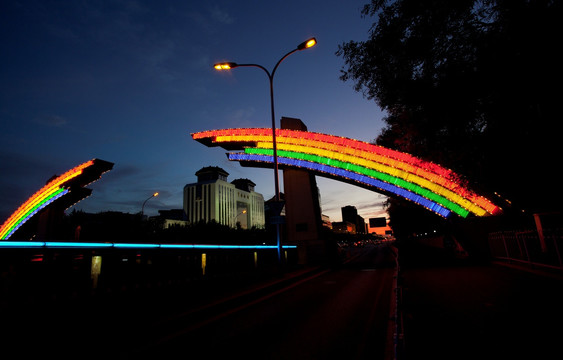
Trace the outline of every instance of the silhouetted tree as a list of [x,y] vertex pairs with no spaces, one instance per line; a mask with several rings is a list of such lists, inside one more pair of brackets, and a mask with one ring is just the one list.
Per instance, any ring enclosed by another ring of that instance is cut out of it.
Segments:
[[559,131],[561,116],[557,105],[561,98],[561,66],[557,55],[562,33],[561,1],[535,0],[426,0],[373,0],[363,8],[362,14],[376,19],[367,41],[350,41],[341,45],[337,53],[346,60],[340,79],[353,81],[356,89],[369,99],[373,99],[387,112],[385,128],[376,140],[378,144],[411,153],[444,165],[466,176],[475,187],[498,192],[521,208],[533,210],[558,208],[562,198],[561,191],[554,191],[560,182],[558,176],[561,151]]

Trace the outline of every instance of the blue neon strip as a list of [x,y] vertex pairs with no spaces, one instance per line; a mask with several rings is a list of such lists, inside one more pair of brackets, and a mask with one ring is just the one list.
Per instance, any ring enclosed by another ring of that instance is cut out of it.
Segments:
[[30,248],[43,247],[45,246],[45,242],[30,241],[0,241],[0,247],[6,248],[15,247],[25,247]]
[[112,245],[116,248],[156,248],[160,247],[160,244],[140,243],[115,243]]
[[83,242],[85,243],[79,242],[47,242],[43,243],[45,247],[70,248],[104,248],[111,247],[115,244],[109,243],[103,243]]
[[[421,205],[438,214],[444,217],[448,217],[451,211],[432,201],[422,196],[392,184],[344,169],[308,161],[283,157],[278,156],[278,163],[286,165],[304,168],[329,174],[344,178],[350,179],[360,183],[366,184],[397,195]],[[273,163],[273,156],[241,153],[228,153],[229,160],[238,161],[252,161]]]
[[[278,247],[274,245],[211,245],[189,244],[161,244],[160,247],[164,249],[169,248],[177,248],[200,249],[273,249]],[[295,246],[288,246],[284,245],[283,248],[295,248]]]
[[162,244],[161,243],[160,248],[167,249],[167,248],[174,249],[194,249],[196,245],[192,244]]
[[[216,249],[277,249],[277,245],[217,245],[195,244],[162,244],[150,243],[146,244],[140,243],[119,243],[69,242],[48,242],[26,241],[0,241],[0,248],[121,248],[138,249],[149,248],[172,249],[201,249],[205,250]],[[294,245],[283,245],[283,249],[293,249],[297,247]]]

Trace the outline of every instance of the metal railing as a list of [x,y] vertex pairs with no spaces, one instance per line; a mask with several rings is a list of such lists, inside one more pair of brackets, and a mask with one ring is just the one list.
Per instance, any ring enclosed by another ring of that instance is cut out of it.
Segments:
[[563,270],[563,263],[561,255],[561,250],[563,247],[563,229],[555,229],[557,230],[544,231],[543,236],[539,236],[537,230],[513,231],[504,231],[489,233],[488,240],[492,257],[497,259],[525,263],[531,266],[536,266]]

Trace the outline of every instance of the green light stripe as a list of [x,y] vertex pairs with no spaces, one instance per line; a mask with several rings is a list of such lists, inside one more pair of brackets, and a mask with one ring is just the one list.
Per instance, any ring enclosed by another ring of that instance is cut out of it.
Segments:
[[[371,169],[362,166],[320,156],[297,152],[278,150],[277,152],[278,156],[314,162],[339,168],[354,172],[374,178],[400,187],[411,191],[417,194],[440,204],[461,216],[465,218],[471,212],[459,205],[440,195],[435,193],[428,189],[399,178]],[[251,154],[268,155],[273,156],[273,149],[257,148],[246,148],[244,153]]]
[[61,193],[65,191],[65,189],[61,187],[50,195],[44,199],[42,200],[27,212],[17,221],[10,227],[6,233],[9,234],[13,231],[13,229],[18,227],[20,223],[27,221],[27,220],[31,214],[38,209],[39,209],[47,203],[51,202],[50,201]]

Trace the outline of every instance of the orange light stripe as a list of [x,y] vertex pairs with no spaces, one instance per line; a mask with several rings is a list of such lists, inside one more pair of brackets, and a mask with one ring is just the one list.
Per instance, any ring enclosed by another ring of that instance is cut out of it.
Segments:
[[2,238],[13,226],[23,216],[38,203],[48,197],[49,195],[58,190],[61,185],[82,173],[84,169],[94,164],[93,159],[64,173],[50,182],[34,194],[15,211],[5,222],[0,229],[0,238]]
[[[301,139],[307,141],[317,141],[335,144],[367,151],[400,160],[428,170],[445,177],[448,177],[455,173],[451,170],[440,166],[429,161],[425,161],[409,154],[365,142],[344,137],[312,132],[283,129],[276,129],[276,137],[284,136],[288,137]],[[272,137],[272,131],[268,128],[237,128],[233,129],[225,129],[205,131],[191,134],[194,139],[210,138],[214,139],[221,136],[268,136]]]
[[[487,211],[456,192],[437,183],[410,172],[383,164],[379,162],[349,154],[344,151],[339,151],[342,147],[338,147],[331,149],[325,149],[300,145],[281,143],[278,146],[278,150],[283,150],[316,155],[348,163],[357,165],[399,178],[427,189],[450,200],[468,210],[482,215]],[[257,148],[262,148],[273,149],[273,143],[257,142]]]
[[[342,145],[328,143],[318,140],[309,140],[302,138],[286,137],[281,135],[276,137],[276,143],[316,148],[348,155],[382,164],[388,166],[385,172],[392,175],[395,173],[394,169],[405,171],[413,175],[421,177],[443,187],[452,191],[491,214],[498,210],[497,206],[491,203],[486,199],[465,188],[459,184],[447,178],[420,167],[388,157],[373,153],[369,151]],[[271,136],[267,135],[232,135],[228,136],[216,136],[215,142],[256,142],[256,147],[262,147],[273,148]]]
[[2,226],[0,229],[0,238],[2,238],[18,221],[36,205],[42,201],[54,192],[60,188],[47,185],[43,188],[37,192],[31,197],[14,212]]
[[16,229],[28,220],[37,209],[41,207],[45,202],[49,202],[49,200],[54,201],[53,197],[56,198],[55,194],[59,194],[62,192],[68,191],[61,187],[55,189],[55,191],[51,192],[46,197],[42,198],[35,202],[29,210],[24,213],[20,213],[14,222],[0,235],[0,239],[4,240],[8,238],[9,234],[13,233],[15,229]]
[[[363,159],[388,166],[385,172],[392,175],[397,175],[399,171],[404,171],[410,174],[423,178],[454,192],[458,195],[468,200],[492,214],[496,211],[497,206],[491,203],[486,199],[469,190],[458,183],[444,177],[422,168],[384,156],[378,155],[368,151],[355,149],[345,146],[336,146],[319,141],[312,141],[308,142],[301,139],[289,138],[281,136],[276,138],[276,142],[284,144],[311,147],[330,151],[334,153],[350,155],[359,159]],[[269,148],[273,147],[271,142],[268,143],[260,141],[256,143],[258,147],[268,146]]]
[[50,182],[37,192],[24,203],[14,214],[17,218],[17,213],[25,213],[37,203],[55,191],[63,184],[73,178],[79,175],[83,172],[83,169],[93,164],[93,161],[80,165],[68,171]]
[[[318,133],[283,129],[276,129],[276,142],[322,149],[343,153],[379,163],[422,177],[454,192],[491,214],[496,214],[502,210],[485,198],[477,194],[458,183],[459,176],[454,172],[431,162],[425,161],[408,154],[364,142],[342,137]],[[270,128],[240,128],[236,129],[211,130],[192,134],[193,139],[211,138],[215,143],[229,142],[272,143],[272,133]]]

